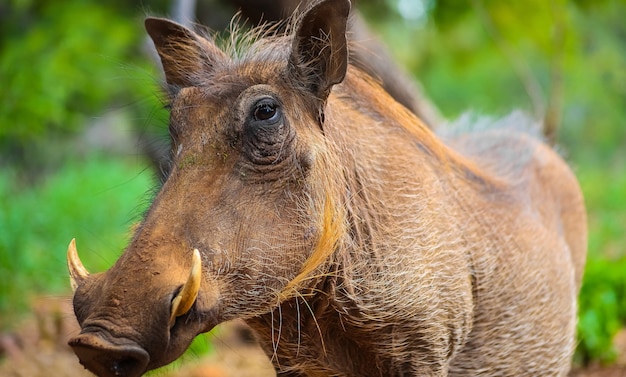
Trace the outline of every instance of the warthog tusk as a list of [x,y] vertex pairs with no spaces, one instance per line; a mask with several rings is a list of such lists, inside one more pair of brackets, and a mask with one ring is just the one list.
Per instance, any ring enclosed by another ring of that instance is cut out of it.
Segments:
[[75,292],[78,286],[82,284],[90,275],[86,269],[81,262],[77,252],[75,239],[72,239],[68,247],[67,256],[67,261],[68,269],[70,277],[70,284],[73,292]]
[[192,265],[189,276],[185,284],[177,296],[172,301],[172,308],[170,320],[170,326],[173,326],[176,318],[185,314],[190,310],[196,299],[200,288],[202,264],[199,250],[194,248]]

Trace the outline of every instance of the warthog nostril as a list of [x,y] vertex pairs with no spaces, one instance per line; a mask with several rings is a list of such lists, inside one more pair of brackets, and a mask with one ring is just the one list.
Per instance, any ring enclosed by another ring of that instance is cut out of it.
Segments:
[[141,361],[136,358],[127,356],[117,360],[115,359],[109,360],[111,361],[107,363],[110,370],[115,376],[127,376],[136,374],[137,368],[141,365]]
[[70,340],[69,344],[73,349],[75,353],[84,367],[100,377],[137,377],[142,375],[146,370],[147,365],[149,361],[149,356],[147,352],[137,345],[127,343],[118,345],[105,340],[98,336],[93,334],[82,334]]

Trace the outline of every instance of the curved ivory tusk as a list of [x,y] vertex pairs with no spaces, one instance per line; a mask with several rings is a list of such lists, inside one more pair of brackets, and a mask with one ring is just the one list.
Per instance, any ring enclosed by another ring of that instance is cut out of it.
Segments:
[[172,309],[170,319],[170,326],[173,326],[176,318],[185,314],[190,310],[196,299],[200,288],[202,264],[199,250],[194,248],[192,265],[189,276],[185,284],[177,296],[172,301]]
[[68,247],[67,256],[67,261],[68,269],[70,277],[70,283],[73,293],[89,276],[89,272],[85,268],[79,258],[76,248],[76,244],[75,239],[72,239]]

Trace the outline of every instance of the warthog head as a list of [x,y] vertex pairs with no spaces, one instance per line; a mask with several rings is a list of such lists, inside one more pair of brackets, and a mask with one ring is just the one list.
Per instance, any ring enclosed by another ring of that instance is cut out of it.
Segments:
[[334,174],[339,174],[332,157],[332,147],[325,143],[323,125],[325,103],[332,86],[342,81],[347,68],[346,21],[350,3],[346,1],[321,1],[303,14],[293,26],[294,34],[250,40],[245,53],[226,54],[209,39],[167,20],[148,17],[145,24],[161,58],[166,77],[171,102],[172,170],[124,253],[110,269],[103,273],[89,274],[80,262],[73,240],[68,250],[68,264],[74,290],[74,310],[82,331],[69,342],[83,365],[99,376],[138,376],[149,370],[165,365],[181,355],[196,335],[211,330],[217,323],[236,318],[248,318],[269,312],[281,302],[298,294],[316,275],[343,231],[343,214],[332,201],[336,191]]

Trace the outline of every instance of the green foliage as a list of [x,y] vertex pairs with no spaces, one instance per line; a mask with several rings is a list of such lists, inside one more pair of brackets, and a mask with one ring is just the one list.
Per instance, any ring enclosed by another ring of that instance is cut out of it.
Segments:
[[592,361],[599,361],[604,363],[614,361],[617,356],[612,342],[615,335],[626,323],[626,278],[624,274],[626,270],[626,257],[616,260],[612,260],[601,258],[590,258],[586,266],[584,284],[581,291],[579,304],[580,308],[579,315],[578,333],[580,342],[578,346],[576,357],[579,362],[586,364]]
[[0,213],[0,277],[0,329],[8,327],[27,307],[32,294],[67,293],[69,285],[65,256],[67,246],[72,238],[76,238],[79,252],[87,268],[96,271],[106,270],[117,259],[126,242],[131,219],[138,218],[146,204],[146,191],[153,185],[151,172],[137,173],[139,166],[108,158],[97,158],[84,161],[69,161],[64,169],[37,187],[25,188],[16,184],[15,171],[7,170],[0,171],[0,202],[2,206]]
[[427,22],[423,25],[399,18],[372,18],[375,27],[383,36],[398,59],[411,70],[424,86],[428,96],[445,115],[452,118],[469,109],[490,114],[504,114],[518,107],[534,113],[548,105],[551,96],[554,92],[562,102],[562,121],[558,139],[560,144],[566,147],[570,158],[577,162],[591,160],[601,163],[615,157],[615,152],[626,159],[626,149],[620,147],[626,144],[626,129],[623,125],[626,118],[626,63],[626,27],[621,15],[626,14],[626,3],[621,1],[584,2],[584,9],[573,2],[535,0],[520,2],[506,2],[495,0],[477,0],[462,2],[451,0],[438,0]]
[[577,362],[584,363],[598,361],[606,363],[614,360],[616,356],[612,341],[617,332],[626,325],[626,245],[624,241],[624,226],[626,218],[626,171],[622,163],[616,162],[601,169],[596,169],[591,165],[580,165],[578,174],[589,210],[588,221],[591,231],[589,237],[589,253],[579,303],[579,322],[578,326],[579,342],[576,355]]
[[[138,59],[143,32],[139,18],[120,14],[120,10],[105,6],[98,2],[72,0],[60,2],[46,2],[42,5],[24,1],[17,1],[0,15],[1,29],[5,36],[0,45],[0,81],[4,87],[0,94],[0,146],[6,160],[15,163],[28,163],[35,164],[46,161],[45,157],[38,154],[39,146],[55,135],[68,135],[80,130],[89,118],[114,102],[121,103],[135,101],[141,93],[146,98],[146,87],[154,91],[154,85],[147,85],[136,78],[140,75],[129,68],[129,61],[148,67],[146,58]],[[136,71],[146,68],[131,68]]]

